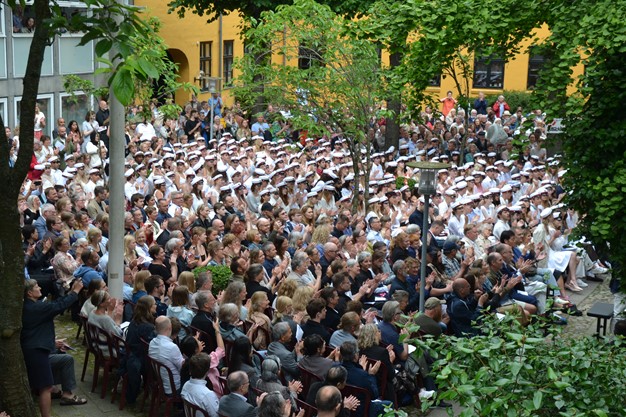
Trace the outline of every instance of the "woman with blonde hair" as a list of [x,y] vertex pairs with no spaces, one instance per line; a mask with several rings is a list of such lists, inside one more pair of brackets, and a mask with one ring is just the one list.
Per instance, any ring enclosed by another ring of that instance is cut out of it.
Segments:
[[[171,318],[174,317],[178,319],[182,325],[186,327],[190,326],[192,320],[195,314],[189,307],[189,291],[187,287],[183,285],[174,287],[172,292],[171,305],[168,306],[166,316]],[[186,329],[181,328],[178,334],[179,340],[182,341],[187,334]]]
[[230,303],[234,304],[238,307],[239,311],[239,315],[241,320],[245,320],[248,315],[248,308],[243,305],[243,301],[247,298],[247,293],[246,288],[244,283],[240,281],[234,281],[229,283],[224,292],[221,304]]
[[301,314],[306,314],[306,307],[308,303],[313,297],[315,290],[310,286],[301,286],[296,289],[292,297],[293,305],[293,311],[294,315]]
[[330,225],[324,224],[316,227],[313,232],[310,242],[311,245],[319,244],[323,245],[328,242],[331,234],[332,229]]
[[267,333],[261,331],[256,333],[256,337],[253,337],[252,343],[254,348],[257,350],[266,350],[270,342],[268,336],[271,331],[271,322],[269,317],[264,312],[270,305],[267,295],[264,291],[257,291],[252,296],[250,300],[250,311],[249,309],[247,320],[253,323],[253,326],[263,328]]
[[136,268],[141,263],[141,259],[137,256],[136,249],[136,241],[134,235],[125,235],[124,238],[124,262],[131,270]]
[[148,270],[143,270],[136,273],[135,276],[133,286],[133,291],[132,302],[137,303],[139,299],[147,294],[145,287],[145,281],[152,275]]
[[98,227],[93,227],[88,230],[87,235],[87,240],[89,245],[97,252],[100,257],[107,253],[106,245],[102,241],[102,232]]
[[[360,353],[371,359],[379,361],[388,370],[387,375],[387,389],[382,395],[385,400],[395,400],[395,395],[393,388],[393,382],[394,374],[392,365],[396,356],[392,345],[385,347],[380,346],[381,336],[380,330],[376,324],[369,323],[361,326],[357,341],[357,345]],[[379,386],[381,386],[380,373],[377,376]]]
[[190,294],[192,294],[196,292],[195,281],[195,277],[193,273],[189,271],[185,271],[181,273],[180,273],[177,281],[179,286],[186,286]]
[[206,247],[207,236],[206,231],[203,227],[197,226],[192,228],[191,233],[191,245],[188,251],[193,254],[194,258],[189,265],[192,268],[201,267],[206,265],[209,263],[210,259],[207,252]]

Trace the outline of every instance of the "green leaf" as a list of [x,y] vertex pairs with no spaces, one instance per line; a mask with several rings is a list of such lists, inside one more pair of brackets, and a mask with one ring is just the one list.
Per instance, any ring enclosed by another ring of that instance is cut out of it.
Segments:
[[553,369],[550,367],[549,366],[547,370],[548,376],[548,378],[553,381],[555,381],[557,378],[557,376]]
[[507,332],[506,335],[510,338],[517,342],[521,342],[523,338],[523,336],[522,334]]
[[115,95],[120,102],[125,106],[129,105],[132,101],[134,96],[134,86],[131,72],[126,68],[122,67],[117,70],[112,80],[112,88]]
[[95,50],[97,56],[99,57],[103,56],[107,53],[108,53],[114,43],[111,40],[107,39],[102,39],[96,43]]
[[537,410],[541,407],[542,400],[543,396],[543,394],[541,390],[537,390],[534,395],[533,397],[533,401],[534,409]]
[[145,58],[141,57],[140,57],[138,61],[138,64],[142,69],[148,76],[149,77],[153,79],[158,79],[159,75],[158,71],[154,65]]
[[511,373],[513,376],[517,376],[519,373],[522,367],[522,364],[519,362],[514,362],[510,364]]

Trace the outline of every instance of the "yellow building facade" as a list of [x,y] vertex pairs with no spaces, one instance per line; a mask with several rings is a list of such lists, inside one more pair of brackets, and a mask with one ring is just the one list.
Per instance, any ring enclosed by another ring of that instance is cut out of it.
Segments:
[[[163,22],[161,34],[169,48],[168,53],[171,59],[179,65],[179,73],[181,80],[193,83],[202,90],[197,98],[200,102],[210,97],[209,91],[212,86],[206,77],[220,78],[216,88],[220,91],[226,107],[232,105],[234,99],[229,86],[237,75],[233,67],[233,61],[244,54],[244,47],[239,30],[241,19],[236,13],[221,17],[208,24],[206,16],[202,17],[189,13],[182,20],[175,14],[167,14],[167,8],[162,1],[152,0],[136,0],[135,5],[144,7],[146,14],[157,17]],[[505,62],[497,56],[485,61],[475,57],[473,78],[469,80],[469,93],[466,89],[466,82],[462,83],[463,94],[475,98],[480,91],[488,95],[498,94],[503,91],[525,91],[533,88],[544,60],[542,56],[533,54],[528,48],[531,41],[527,39],[517,55]],[[444,75],[433,81],[428,91],[434,97],[445,97],[447,91],[451,90],[456,97],[459,93],[452,77]],[[183,105],[191,98],[189,93],[183,91],[175,93],[176,104]],[[538,28],[535,35],[540,38],[545,38],[549,33],[547,28]],[[388,55],[383,53],[382,58],[384,64],[388,64]],[[575,69],[575,76],[583,69]]]

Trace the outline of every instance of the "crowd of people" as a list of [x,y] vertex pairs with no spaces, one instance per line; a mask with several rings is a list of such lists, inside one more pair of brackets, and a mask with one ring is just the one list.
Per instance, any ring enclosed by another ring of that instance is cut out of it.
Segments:
[[[135,404],[147,366],[144,341],[149,342],[148,357],[166,364],[174,376],[174,386],[162,379],[166,395],[179,394],[211,415],[287,416],[300,410],[296,398],[318,408],[318,415],[379,415],[387,404],[401,406],[436,395],[437,385],[428,373],[429,355],[415,357],[404,338],[426,335],[471,337],[481,332],[481,318],[489,314],[513,314],[523,324],[537,315],[551,315],[549,297],[556,308],[572,308],[568,293],[583,291],[587,279],[599,280],[611,267],[597,258],[590,242],[582,242],[584,249],[568,238],[579,216],[561,203],[563,171],[559,155],[548,157],[543,113],[519,108],[512,115],[503,95],[493,105],[480,96],[469,115],[449,96],[442,100],[444,113],[425,108],[421,121],[400,126],[399,146],[384,148],[385,120],[373,116],[368,134],[374,148],[369,172],[363,155],[350,155],[348,138],[338,132],[322,137],[310,137],[291,123],[289,113],[269,107],[249,120],[237,105],[227,109],[217,94],[202,103],[192,98],[177,119],[167,119],[156,104],[129,108],[126,134],[124,272],[123,300],[108,295],[108,153],[109,139],[109,111],[105,99],[81,121],[57,119],[51,135],[37,134],[30,170],[19,199],[26,270],[23,345],[31,386],[39,391],[42,415],[49,417],[51,398],[60,397],[63,404],[83,404],[85,400],[72,394],[75,384],[66,360],[58,373],[57,349],[64,350],[63,341],[54,344],[53,316],[71,307],[73,319],[87,318],[88,322],[125,339],[129,354],[121,372],[128,373],[127,402]],[[407,182],[420,174],[407,163],[414,161],[440,161],[452,166],[437,172],[437,190],[426,213],[423,196]],[[229,269],[232,274],[223,291],[215,291],[210,267]],[[369,180],[369,200],[364,202],[364,188],[352,171],[355,156]],[[427,234],[427,274],[420,277],[422,234]],[[372,403],[362,396],[342,396],[347,385],[368,390]],[[396,326],[410,320],[421,326],[417,335]],[[311,373],[318,380],[303,392],[303,378]],[[6,128],[14,156],[20,140]],[[522,149],[513,148],[514,134],[525,140]],[[420,306],[420,280],[425,280],[424,306]],[[227,390],[220,384],[219,375],[227,377]],[[38,372],[42,367],[53,369],[43,377]],[[410,316],[422,307],[425,314]],[[62,390],[52,388],[62,380]]]

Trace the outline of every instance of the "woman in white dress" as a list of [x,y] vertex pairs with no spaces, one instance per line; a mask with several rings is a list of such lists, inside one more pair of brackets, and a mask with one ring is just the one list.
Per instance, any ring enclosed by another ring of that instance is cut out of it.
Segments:
[[538,249],[541,247],[546,251],[548,268],[563,271],[569,275],[566,280],[565,287],[570,290],[576,292],[582,291],[576,281],[576,269],[577,263],[576,252],[570,251],[555,250],[555,242],[561,235],[560,231],[551,226],[552,209],[548,208],[541,211],[541,222],[537,227],[533,233],[533,242]]

